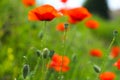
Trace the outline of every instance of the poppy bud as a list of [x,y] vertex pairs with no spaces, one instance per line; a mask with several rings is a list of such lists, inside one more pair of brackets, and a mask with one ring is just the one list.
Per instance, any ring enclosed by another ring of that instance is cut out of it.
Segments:
[[23,67],[23,78],[25,79],[29,73],[30,69],[28,64],[25,64]]
[[72,56],[72,61],[75,62],[77,61],[77,56],[78,55],[74,54]]
[[96,73],[100,73],[101,69],[99,66],[95,65],[93,65],[94,70]]
[[49,57],[50,52],[48,48],[44,48],[43,51],[43,58],[45,58]]
[[41,55],[41,51],[40,50],[36,50],[36,53],[39,58]]
[[117,36],[118,35],[118,31],[116,30],[114,30],[113,33],[114,36]]
[[68,29],[68,25],[70,24],[66,23],[65,22],[64,27],[66,31]]
[[49,56],[51,59],[54,54],[56,52],[54,50],[50,50],[50,52]]
[[38,35],[38,36],[41,40],[43,37],[43,32],[40,32]]

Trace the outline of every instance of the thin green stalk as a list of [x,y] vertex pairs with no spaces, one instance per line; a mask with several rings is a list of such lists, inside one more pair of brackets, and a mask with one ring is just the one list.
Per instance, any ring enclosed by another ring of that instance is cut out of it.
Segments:
[[47,23],[48,22],[44,21],[44,26],[42,28],[42,32],[40,29],[39,34],[41,47],[42,49],[45,44],[46,47],[47,39],[46,41],[47,37]]
[[[44,77],[44,79],[46,79],[49,68],[49,67],[44,66],[46,67]],[[48,62],[49,65],[51,59],[49,59]],[[47,63],[46,61],[45,63]]]
[[64,33],[64,37],[65,39],[63,41],[63,51],[64,49],[63,53],[63,57],[65,54],[66,44],[67,32],[65,29]]
[[[103,65],[103,70],[101,71],[104,71],[108,64],[108,62],[107,62],[109,59],[108,55],[106,55],[106,58]],[[108,53],[111,48],[116,38],[116,36],[114,36],[107,50]]]
[[46,47],[47,41],[47,22],[45,20],[44,25],[44,44]]
[[114,36],[108,48],[109,51],[112,46],[116,38],[115,36]]
[[99,73],[95,76],[97,76],[96,79],[97,80],[99,80]]
[[41,79],[39,80],[45,80],[43,79],[44,73],[44,66],[45,68],[44,64],[45,66],[43,55],[42,57],[42,66],[41,70],[42,68],[41,72],[42,70]]
[[[43,43],[45,47],[47,43],[47,25],[46,27],[47,23],[45,20],[44,25],[43,31],[44,35],[43,33],[44,37],[44,43]],[[45,60],[43,56],[42,57],[42,73],[41,76],[42,74],[41,79],[42,80],[46,79],[44,78],[45,74],[45,66],[46,68],[45,64]]]
[[63,60],[63,56],[64,58],[66,51],[65,53],[66,47],[66,42],[67,34],[67,30],[64,31],[64,37],[63,44],[63,48],[64,52],[63,50],[62,60],[61,67],[60,76],[60,80],[63,80],[62,76],[63,76],[62,70]]
[[[37,61],[37,63],[32,74],[34,76],[32,78],[35,78],[35,74],[37,71],[39,67],[40,63],[40,56]],[[33,80],[34,79],[32,79],[32,80]]]

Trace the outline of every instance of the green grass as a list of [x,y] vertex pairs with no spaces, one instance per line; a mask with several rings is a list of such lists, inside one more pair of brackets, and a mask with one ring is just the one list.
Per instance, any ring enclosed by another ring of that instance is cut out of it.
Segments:
[[[36,49],[41,50],[41,51],[45,48],[52,50],[61,55],[63,55],[65,50],[65,55],[69,57],[70,59],[70,70],[67,72],[62,74],[63,78],[63,80],[81,80],[79,79],[86,80],[100,80],[98,79],[97,78],[98,74],[94,71],[93,66],[93,64],[95,64],[102,68],[102,72],[106,71],[110,71],[115,72],[117,76],[115,80],[119,80],[120,79],[119,75],[120,73],[113,65],[112,67],[113,63],[118,59],[109,60],[108,57],[110,51],[108,48],[114,36],[113,35],[114,30],[118,31],[115,41],[112,45],[116,45],[120,46],[120,41],[119,43],[120,37],[120,33],[119,18],[118,20],[110,21],[106,21],[96,16],[92,17],[100,23],[100,27],[96,30],[93,30],[86,27],[84,24],[85,21],[79,22],[78,24],[74,25],[68,25],[72,27],[71,29],[67,31],[67,39],[65,42],[65,47],[63,47],[62,36],[63,38],[64,32],[60,32],[55,30],[57,29],[55,27],[58,23],[62,22],[66,22],[67,18],[65,17],[58,18],[53,20],[54,21],[47,22],[47,27],[46,32],[47,33],[43,32],[43,35],[45,34],[46,38],[43,36],[43,39],[40,38],[39,35],[40,32],[43,31],[44,23],[45,22],[39,21],[35,22],[29,21],[27,19],[27,15],[28,11],[33,8],[27,8],[22,5],[19,1],[15,3],[10,2],[16,0],[9,0],[9,2],[2,0],[0,4],[1,9],[0,24],[0,80],[14,80],[16,77],[16,80],[23,80],[22,74],[23,65],[27,63],[30,67],[30,72],[33,73],[37,63],[39,59],[37,55],[36,54]],[[53,70],[48,70],[47,74],[42,74],[42,60],[40,57],[40,63],[38,64],[38,68],[34,75],[30,74],[29,73],[28,80],[31,78],[30,80],[43,80],[42,77],[44,77],[48,80],[58,80],[58,79],[61,75],[57,72]],[[98,58],[92,57],[89,55],[89,51],[94,48],[96,48],[101,49],[104,55],[102,58]],[[44,59],[45,64],[47,64],[47,62],[51,59]],[[23,56],[27,56],[27,62],[23,57]],[[104,68],[104,63],[108,63],[107,64]]]

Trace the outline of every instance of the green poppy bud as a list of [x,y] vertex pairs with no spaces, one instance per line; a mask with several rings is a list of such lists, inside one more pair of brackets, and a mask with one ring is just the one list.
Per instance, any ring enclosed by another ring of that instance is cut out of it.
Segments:
[[49,57],[50,52],[48,48],[44,48],[42,54],[43,52],[43,58],[45,58]]
[[30,69],[28,64],[25,64],[23,67],[23,78],[25,79],[29,73]]
[[95,65],[93,65],[94,70],[96,73],[100,73],[101,72],[101,68],[99,66]]
[[65,30],[68,29],[68,25],[70,24],[66,23],[64,25]]
[[113,33],[114,36],[117,36],[118,35],[118,31],[116,30],[114,30]]
[[43,53],[39,50],[36,50],[36,53],[39,58],[42,54]]
[[77,61],[77,55],[74,53],[72,56],[72,61],[75,62]]
[[43,37],[43,32],[41,32],[43,31],[39,32],[38,36],[41,40]]
[[50,50],[49,58],[50,57],[52,57],[54,55],[55,51],[54,50]]

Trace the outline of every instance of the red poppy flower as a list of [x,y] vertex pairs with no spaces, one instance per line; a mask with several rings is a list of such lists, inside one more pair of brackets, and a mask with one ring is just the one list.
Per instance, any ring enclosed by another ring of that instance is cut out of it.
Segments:
[[34,20],[45,21],[50,21],[54,19],[56,17],[60,16],[60,14],[58,12],[53,6],[46,4],[47,5],[43,5],[30,11],[28,15],[28,19],[30,20]]
[[68,66],[70,61],[68,57],[66,56],[61,56],[57,54],[54,54],[52,58],[52,60],[49,65],[49,68],[53,68],[55,70],[59,72],[60,71],[65,72],[69,70],[69,66]]
[[114,67],[115,65],[120,71],[120,59],[118,59],[118,61],[114,63]]
[[110,55],[110,58],[114,58],[118,56],[120,53],[120,47],[116,46],[115,46],[113,47],[112,47]]
[[35,4],[35,0],[22,0],[23,4],[26,6],[34,6]]
[[66,0],[61,0],[62,3],[66,3],[68,1]]
[[66,27],[65,26],[64,23],[60,23],[56,26],[56,30],[61,31],[68,30],[64,28]]
[[97,49],[93,49],[90,51],[90,55],[96,57],[102,57],[102,53],[101,50]]
[[62,8],[64,9],[61,9],[58,11],[64,15],[68,15],[67,14],[68,9],[66,8]]
[[[66,16],[67,14],[69,9],[67,9],[63,8],[65,9],[60,9],[59,12],[60,12],[64,15]],[[68,22],[72,24],[76,24],[77,22],[78,21],[74,20],[70,17],[69,16]]]
[[100,80],[115,80],[113,79],[117,76],[112,72],[103,72],[105,73],[101,73],[99,76]]
[[67,15],[69,16],[70,20],[77,21],[81,21],[85,19],[86,18],[91,17],[91,15],[88,10],[84,7],[79,7],[81,8],[74,8],[67,11]]
[[93,29],[97,29],[99,27],[99,23],[97,21],[93,20],[89,20],[85,23],[86,27]]
[[72,24],[76,24],[78,21],[75,20],[71,18],[70,19],[69,17],[68,22]]

